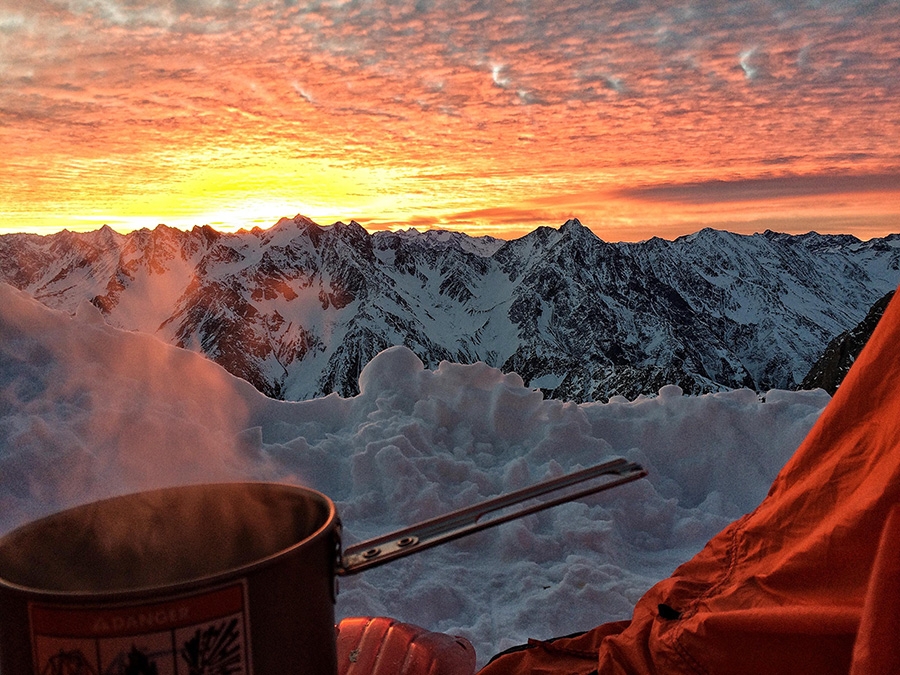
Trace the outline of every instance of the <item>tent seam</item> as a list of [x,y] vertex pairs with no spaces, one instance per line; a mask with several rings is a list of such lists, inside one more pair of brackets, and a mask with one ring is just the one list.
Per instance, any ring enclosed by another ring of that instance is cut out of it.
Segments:
[[750,514],[746,515],[736,522],[725,556],[727,566],[720,578],[692,601],[690,606],[683,614],[678,624],[677,631],[673,636],[671,644],[674,651],[682,660],[685,666],[689,668],[698,675],[710,675],[710,671],[703,666],[690,652],[681,640],[684,633],[684,620],[696,614],[699,603],[707,599],[728,582],[737,566],[740,556],[738,555],[742,541],[746,522]]

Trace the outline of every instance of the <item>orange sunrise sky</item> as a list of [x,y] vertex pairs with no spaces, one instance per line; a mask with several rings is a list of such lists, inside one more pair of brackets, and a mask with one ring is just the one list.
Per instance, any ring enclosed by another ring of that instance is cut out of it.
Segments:
[[368,229],[439,228],[511,238],[576,217],[606,241],[670,238],[708,226],[748,233],[765,229],[852,233],[864,239],[900,231],[900,1],[779,0],[574,2],[570,0],[458,1],[325,0],[0,0],[0,232],[92,230],[106,224],[121,232],[162,223],[183,228],[206,224],[225,231],[273,224],[281,217],[301,213],[323,224],[355,219]]

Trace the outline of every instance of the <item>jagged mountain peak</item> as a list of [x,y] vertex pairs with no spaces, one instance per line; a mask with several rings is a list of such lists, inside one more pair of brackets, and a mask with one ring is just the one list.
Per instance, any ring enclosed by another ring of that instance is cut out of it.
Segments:
[[298,214],[293,217],[281,217],[272,227],[260,229],[258,235],[265,241],[274,241],[272,240],[284,241],[301,233],[310,233],[314,235],[324,230],[323,226],[312,219],[301,214]]
[[573,234],[590,235],[596,236],[589,228],[582,224],[578,218],[569,218],[558,228],[561,233],[569,235]]
[[191,235],[180,229],[161,224],[149,231],[149,239],[155,243],[161,243],[165,242],[169,243],[182,242],[189,238]]
[[220,232],[216,230],[209,225],[204,225],[202,226],[194,226],[191,230],[191,234],[199,237],[208,244],[215,242],[223,236]]
[[458,249],[482,257],[489,257],[508,242],[486,235],[474,237],[463,232],[449,230],[431,229],[420,231],[413,228],[391,231],[379,231],[372,235],[378,245],[387,248],[396,248],[402,242],[418,246],[425,246],[437,250]]
[[107,225],[103,225],[102,227],[96,230],[75,235],[74,232],[72,237],[67,238],[68,241],[72,241],[77,240],[89,243],[90,245],[98,248],[113,247],[121,246],[128,236],[117,232]]
[[761,233],[759,233],[760,236],[766,239],[774,241],[785,241],[793,238],[799,240],[805,237],[811,236],[812,237],[819,237],[818,233],[812,231],[804,235],[792,235],[780,232],[777,232],[770,229],[766,229]]
[[293,218],[281,218],[272,228],[262,231],[261,236],[265,245],[284,246],[298,236],[303,237],[311,242],[315,248],[336,240],[353,241],[358,245],[366,245],[371,236],[357,221],[352,220],[348,223],[338,221],[330,225],[321,225],[307,217],[299,214]]
[[120,239],[125,236],[115,230],[107,224],[105,224],[96,232],[105,239]]
[[[291,219],[290,219],[293,224],[298,226],[305,227],[322,227],[310,218],[302,214],[297,214]],[[283,220],[279,222],[282,222],[286,219],[281,219]]]
[[645,247],[651,250],[665,250],[671,248],[673,242],[664,239],[658,236],[654,236],[644,241],[627,244],[632,247]]
[[676,243],[689,243],[694,244],[699,242],[710,243],[725,241],[733,241],[748,237],[750,235],[744,235],[710,227],[705,227],[694,233],[678,237],[673,241]]
[[508,241],[498,250],[497,255],[502,258],[511,255],[518,255],[525,251],[530,250],[543,249],[553,245],[560,239],[562,235],[559,229],[546,226],[539,226],[527,234],[520,238]]
[[333,232],[335,236],[360,240],[366,240],[370,239],[372,235],[366,230],[355,220],[352,220],[346,224],[341,221],[337,221],[331,226],[323,228],[323,230]]
[[592,246],[596,244],[604,244],[603,240],[587,227],[582,224],[577,218],[570,218],[558,229],[561,236],[560,243],[564,243],[570,246]]
[[658,238],[627,244],[606,243],[574,217],[558,228],[544,227],[508,242],[441,230],[368,233],[356,220],[323,227],[300,215],[279,220],[272,228],[225,234],[206,226],[186,232],[167,228],[114,236],[110,232],[0,237],[0,279],[26,290],[52,307],[74,312],[85,299],[99,308],[111,325],[154,333],[169,342],[201,351],[271,396],[302,398],[330,393],[353,394],[360,369],[380,350],[396,344],[409,345],[428,368],[444,360],[484,363],[520,374],[526,382],[554,396],[578,401],[656,393],[652,388],[675,382],[690,394],[730,387],[787,388],[799,381],[831,337],[857,324],[873,301],[900,282],[900,237],[859,242],[853,238],[768,233],[744,236],[710,228],[669,242]]

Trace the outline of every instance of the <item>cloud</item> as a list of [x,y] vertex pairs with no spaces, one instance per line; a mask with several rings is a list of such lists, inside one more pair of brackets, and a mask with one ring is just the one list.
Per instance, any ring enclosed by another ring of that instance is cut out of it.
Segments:
[[754,80],[759,74],[759,67],[754,62],[754,57],[758,48],[754,47],[740,53],[739,62],[741,68],[744,72],[745,76],[748,80]]
[[303,86],[296,82],[292,82],[292,86],[296,93],[303,99],[309,103],[314,104],[315,102],[314,98]]
[[20,13],[8,13],[4,12],[0,12],[0,34],[5,34],[12,35],[26,29],[28,23],[26,17]]
[[[154,184],[163,193],[181,194],[187,171],[231,172],[291,159],[315,176],[317,166],[341,171],[347,184],[365,182],[371,205],[418,205],[437,213],[508,222],[515,214],[506,207],[537,195],[576,193],[634,184],[634,199],[727,200],[742,190],[750,194],[815,193],[801,178],[770,185],[766,173],[886,175],[900,163],[896,103],[900,96],[896,3],[793,3],[786,0],[703,3],[634,1],[605,4],[580,0],[394,2],[388,0],[58,0],[21,4],[0,14],[0,81],[4,160],[31,173],[0,179],[4,195],[22,209],[43,193],[41,204],[72,204]],[[295,174],[277,189],[323,202],[345,193]],[[85,168],[78,184],[54,179],[73,166],[95,166],[98,159],[109,161],[94,181]],[[741,188],[716,187],[711,179],[723,177]]]
[[641,200],[698,204],[757,201],[767,201],[787,198],[884,192],[900,194],[900,167],[896,172],[857,175],[826,174],[759,178],[727,181],[713,180],[678,184],[672,183],[621,189],[617,191],[618,196]]
[[492,223],[511,225],[518,225],[542,222],[558,219],[556,215],[549,211],[536,209],[526,206],[499,206],[495,207],[446,214],[444,221],[449,224],[457,224],[476,223],[480,221],[488,221]]
[[491,64],[492,79],[494,84],[502,88],[506,88],[510,84],[511,80],[507,77],[505,77],[501,74],[504,68],[503,64]]

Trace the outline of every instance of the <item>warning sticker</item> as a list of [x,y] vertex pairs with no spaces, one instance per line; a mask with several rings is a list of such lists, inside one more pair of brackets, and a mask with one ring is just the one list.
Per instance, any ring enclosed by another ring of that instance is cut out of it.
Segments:
[[249,645],[246,593],[246,584],[242,582],[195,595],[136,605],[73,607],[32,603],[29,608],[36,675],[252,675]]

